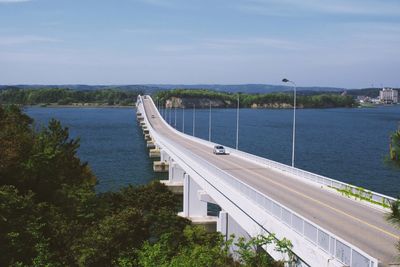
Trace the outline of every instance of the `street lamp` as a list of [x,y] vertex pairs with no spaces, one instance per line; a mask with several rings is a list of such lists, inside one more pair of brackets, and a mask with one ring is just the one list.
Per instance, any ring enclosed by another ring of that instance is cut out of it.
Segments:
[[175,105],[174,112],[174,127],[176,130],[177,122],[177,108]]
[[193,106],[193,119],[192,123],[193,127],[193,132],[192,133],[194,137],[195,135],[195,103]]
[[237,103],[237,111],[236,126],[236,150],[238,150],[239,134],[239,110],[240,104],[239,100],[239,96],[238,94]]
[[285,83],[290,83],[293,85],[294,91],[294,96],[293,113],[293,131],[292,148],[292,167],[294,167],[295,153],[295,133],[296,115],[296,84],[292,81],[289,80],[285,78],[281,80]]
[[184,134],[185,130],[185,107],[182,107],[182,131]]
[[209,141],[211,141],[211,101],[210,99],[209,106]]

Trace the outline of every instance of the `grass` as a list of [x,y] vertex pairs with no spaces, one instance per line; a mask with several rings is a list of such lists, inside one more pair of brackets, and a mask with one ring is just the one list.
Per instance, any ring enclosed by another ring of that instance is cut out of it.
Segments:
[[[344,188],[338,188],[330,186],[329,187],[334,189],[339,192],[343,195],[349,198],[353,197],[357,199],[365,201],[381,206],[385,208],[390,208],[390,203],[386,203],[385,199],[382,199],[382,202],[379,202],[372,199],[373,193],[360,187],[354,188],[347,186]],[[356,192],[353,191],[355,190]]]

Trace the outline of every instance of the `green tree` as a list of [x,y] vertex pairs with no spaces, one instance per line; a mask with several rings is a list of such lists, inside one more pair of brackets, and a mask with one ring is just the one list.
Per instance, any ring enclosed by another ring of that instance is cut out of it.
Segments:
[[221,235],[217,233],[208,233],[201,227],[188,226],[183,230],[183,241],[177,244],[174,240],[174,235],[168,234],[164,234],[159,241],[155,243],[145,242],[144,244],[138,253],[138,262],[139,266],[147,267],[158,266],[180,266],[185,267],[200,266],[233,266],[233,260],[229,254],[228,246],[231,242],[227,243]]
[[390,150],[390,159],[394,162],[400,165],[400,130],[397,130],[396,132],[391,135]]
[[[391,211],[387,216],[387,220],[398,228],[400,229],[400,200],[398,200],[391,203]],[[397,244],[397,248],[400,253],[400,239]]]
[[[49,122],[48,126],[36,131],[32,125],[33,121],[14,106],[0,107],[0,266],[235,266],[240,266],[240,262],[234,262],[227,251],[232,240],[225,242],[223,237],[217,233],[208,233],[196,227],[191,227],[189,221],[176,215],[181,203],[180,199],[169,191],[165,185],[155,182],[142,186],[128,186],[119,191],[96,194],[95,187],[96,180],[86,163],[80,161],[77,152],[80,141],[71,139],[67,128],[62,127],[60,122],[53,120]],[[254,257],[260,257],[257,252]]]
[[[397,130],[396,132],[391,135],[390,150],[390,158],[396,165],[400,166],[400,130]],[[387,220],[391,223],[400,228],[400,200],[398,200],[391,203],[391,211],[392,212],[387,215]],[[397,248],[400,253],[400,240],[397,244]]]

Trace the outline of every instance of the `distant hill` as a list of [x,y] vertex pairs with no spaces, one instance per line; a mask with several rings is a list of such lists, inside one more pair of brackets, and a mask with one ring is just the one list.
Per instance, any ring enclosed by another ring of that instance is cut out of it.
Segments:
[[80,91],[105,90],[108,89],[112,89],[124,91],[132,91],[130,90],[139,91],[152,92],[160,89],[149,86],[143,85],[88,85],[72,84],[70,85],[0,85],[0,90],[3,89],[10,89],[14,88],[25,89],[45,89],[49,88],[70,89]]
[[[235,93],[239,92],[246,93],[263,93],[280,92],[291,91],[294,89],[290,86],[277,85],[259,84],[248,84],[232,85],[210,84],[198,84],[194,85],[178,84],[150,84],[146,86],[155,87],[168,90],[173,89],[208,89],[225,92],[230,92]],[[328,87],[298,87],[297,90],[300,91],[326,92],[340,92],[346,90],[342,88]]]
[[[70,85],[0,85],[0,89],[9,89],[16,88],[25,89],[58,88],[63,89],[68,88],[73,90],[86,91],[97,90],[112,89],[125,91],[129,91],[133,90],[138,91],[143,91],[149,94],[152,94],[158,91],[164,90],[181,89],[206,89],[224,92],[237,93],[237,92],[254,94],[255,93],[290,92],[294,89],[290,86],[261,84],[243,84],[233,85],[211,84],[197,84],[193,85],[183,84],[149,84],[127,85],[94,85],[72,84]],[[351,95],[363,95],[376,96],[379,92],[380,88],[355,89],[347,90],[343,88],[331,87],[297,87],[299,94],[306,95],[312,95],[318,93],[338,93],[346,91]]]

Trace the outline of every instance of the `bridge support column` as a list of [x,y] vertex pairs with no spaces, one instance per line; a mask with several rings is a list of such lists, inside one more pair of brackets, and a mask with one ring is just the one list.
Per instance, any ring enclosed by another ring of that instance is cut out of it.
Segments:
[[184,192],[183,198],[184,196],[183,205],[183,213],[184,217],[190,218],[191,217],[203,217],[207,216],[207,203],[199,200],[198,197],[197,192],[203,189],[187,174],[185,174],[183,183],[184,185],[183,194]]
[[170,162],[169,173],[169,180],[171,183],[178,182],[180,182],[183,186],[183,181],[185,176],[185,172],[176,162],[172,161]]
[[171,158],[170,157],[164,150],[160,149],[160,157],[161,161],[167,161],[167,162],[171,161]]
[[221,234],[225,235],[228,239],[231,235],[235,235],[235,239],[240,237],[249,238],[250,236],[226,211],[222,210],[223,211],[220,211],[217,223],[217,231],[221,232]]
[[155,149],[150,149],[149,152],[149,157],[152,158],[160,158],[160,150],[157,148],[153,148]]
[[183,182],[185,174],[184,170],[175,162],[171,161],[169,165],[169,176],[168,180],[161,180],[160,182],[166,185],[173,193],[178,194],[182,194],[183,192]]
[[208,231],[215,231],[216,227],[217,217],[207,216],[207,202],[200,200],[205,197],[201,195],[203,191],[204,192],[200,186],[187,174],[185,173],[183,183],[183,212],[178,215],[187,218],[191,220],[193,224],[201,225]]

